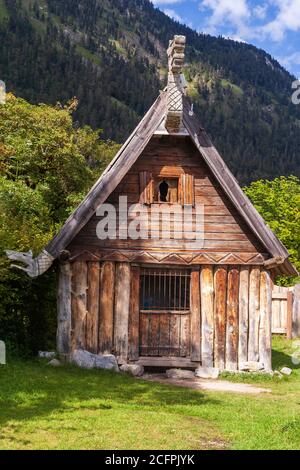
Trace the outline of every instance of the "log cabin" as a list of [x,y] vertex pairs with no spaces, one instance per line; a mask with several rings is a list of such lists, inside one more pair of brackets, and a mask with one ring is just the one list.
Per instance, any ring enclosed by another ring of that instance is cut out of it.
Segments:
[[[42,275],[55,261],[59,269],[57,349],[60,355],[68,359],[74,349],[83,349],[98,354],[114,354],[120,364],[137,363],[146,366],[196,368],[200,365],[232,371],[240,370],[247,361],[262,362],[266,370],[272,370],[271,343],[271,329],[272,279],[278,274],[292,276],[297,273],[289,260],[289,253],[265,223],[241,189],[214,146],[200,123],[186,94],[182,70],[184,64],[185,36],[175,36],[168,49],[169,70],[167,87],[160,95],[86,197],[55,237],[26,270],[32,276]],[[109,207],[115,208],[115,236],[108,238],[98,236]],[[143,236],[124,236],[124,220],[141,231],[143,226]],[[175,222],[185,208],[184,234]],[[171,215],[169,230],[165,229],[166,209]],[[201,208],[201,226],[196,224],[198,208]],[[201,244],[193,242],[193,235],[200,234]],[[141,207],[158,215],[150,217]]]

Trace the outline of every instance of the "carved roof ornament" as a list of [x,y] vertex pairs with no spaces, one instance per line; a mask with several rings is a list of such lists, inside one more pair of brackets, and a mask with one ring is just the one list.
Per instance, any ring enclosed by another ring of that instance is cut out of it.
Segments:
[[18,252],[7,250],[6,253],[7,257],[12,261],[21,263],[21,265],[13,264],[12,263],[11,267],[24,271],[29,277],[34,278],[38,277],[46,272],[52,265],[55,259],[52,255],[51,255],[44,249],[37,258],[33,258],[33,254],[31,250],[25,253],[23,252]]
[[171,133],[178,133],[182,127],[183,105],[183,95],[185,94],[186,84],[182,72],[184,64],[185,55],[186,37],[184,36],[174,36],[174,39],[170,42],[168,50],[168,62],[169,68],[168,75],[167,98],[166,123],[165,124],[166,129]]

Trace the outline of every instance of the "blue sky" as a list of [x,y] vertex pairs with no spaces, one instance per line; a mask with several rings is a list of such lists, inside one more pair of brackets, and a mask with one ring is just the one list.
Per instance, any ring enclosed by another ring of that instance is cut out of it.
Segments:
[[168,15],[200,32],[223,36],[253,44],[267,51],[299,79],[300,77],[300,0],[152,0],[153,3]]

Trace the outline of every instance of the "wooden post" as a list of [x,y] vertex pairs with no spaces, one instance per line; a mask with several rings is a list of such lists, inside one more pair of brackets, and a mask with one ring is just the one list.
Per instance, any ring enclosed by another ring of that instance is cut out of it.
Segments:
[[129,360],[135,361],[139,359],[139,328],[140,306],[140,267],[132,267],[131,270],[130,304],[129,321],[129,326],[128,349],[128,354]]
[[213,356],[214,342],[214,291],[213,266],[204,266],[201,270],[200,280],[201,296],[202,332],[201,352],[202,362],[202,367],[213,367],[214,360]]
[[258,362],[259,358],[259,333],[260,311],[260,268],[255,267],[250,270],[249,289],[249,328],[248,351],[248,361]]
[[248,361],[248,337],[249,315],[249,271],[248,267],[242,267],[240,271],[240,277],[239,300],[239,344],[238,353],[239,365]]
[[293,313],[293,330],[292,334],[294,339],[295,338],[300,337],[300,284],[299,284],[294,287],[294,292]]
[[216,367],[224,371],[225,367],[225,355],[226,333],[226,313],[227,291],[227,266],[220,266],[216,268],[215,277],[215,316],[215,338],[214,345],[215,367]]
[[190,302],[191,306],[191,361],[196,362],[201,362],[201,324],[200,301],[200,274],[199,269],[193,269],[191,273],[191,290],[190,288],[191,296]]
[[86,344],[87,350],[95,354],[99,353],[98,352],[98,334],[99,312],[99,300],[100,278],[100,267],[99,262],[88,262],[88,285],[87,308],[86,335]]
[[260,317],[259,340],[259,361],[263,363],[266,371],[272,371],[272,330],[271,326],[272,308],[272,297],[270,277],[268,271],[261,271],[260,294]]
[[293,293],[292,291],[288,291],[287,296],[287,339],[290,340],[292,339],[293,335]]
[[58,291],[57,305],[58,315],[57,340],[57,350],[59,354],[66,360],[71,352],[71,321],[72,317],[71,308],[71,267],[69,262],[59,264],[60,265]]
[[238,331],[239,297],[239,269],[234,267],[229,269],[228,276],[227,310],[226,344],[226,370],[230,371],[237,370],[238,366]]
[[86,349],[86,338],[87,296],[87,263],[84,261],[75,261],[72,266],[72,316],[73,346],[74,349]]
[[128,336],[129,316],[130,294],[130,263],[121,262],[116,265],[115,309],[114,334],[114,344],[115,354],[117,357],[120,364],[127,362],[128,356]]
[[113,329],[114,307],[115,270],[115,263],[109,262],[105,262],[101,265],[100,280],[100,303],[99,326],[99,352],[102,354],[113,354]]

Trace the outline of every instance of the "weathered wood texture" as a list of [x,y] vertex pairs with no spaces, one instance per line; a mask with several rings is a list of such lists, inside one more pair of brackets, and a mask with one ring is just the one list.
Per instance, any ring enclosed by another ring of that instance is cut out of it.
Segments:
[[88,350],[94,353],[98,353],[98,335],[99,313],[100,284],[100,266],[98,262],[88,262],[88,274],[87,307],[86,330],[86,346]]
[[191,314],[191,330],[190,334],[191,338],[191,360],[196,362],[200,362],[201,358],[201,311],[200,288],[200,273],[199,269],[194,269],[191,273],[191,279],[190,292],[191,300],[190,298]]
[[58,312],[57,341],[57,350],[60,355],[64,356],[68,356],[71,351],[71,330],[72,326],[71,324],[72,320],[71,297],[71,287],[72,275],[70,263],[62,263],[60,266],[58,288],[57,306]]
[[[228,244],[235,247],[233,251],[241,253],[249,251],[249,246],[254,246],[251,238],[255,238],[255,248],[260,252],[262,245],[265,251],[275,259],[281,257],[284,262],[276,268],[276,272],[291,275],[297,275],[296,271],[288,259],[289,254],[286,249],[266,225],[261,217],[247,198],[232,175],[201,125],[195,114],[190,112],[191,103],[188,98],[183,96],[183,120],[186,132],[180,137],[156,135],[160,124],[165,115],[167,92],[162,92],[152,107],[96,183],[84,200],[69,218],[57,236],[47,245],[46,250],[55,258],[69,246],[79,241],[74,239],[96,212],[97,207],[111,197],[118,187],[135,166],[138,171],[148,171],[150,165],[156,167],[164,178],[179,178],[181,183],[182,175],[191,175],[196,182],[196,173],[193,168],[186,169],[185,166],[198,168],[204,166],[207,174],[212,175],[214,180],[222,187],[222,195],[211,195],[205,191],[204,198],[198,197],[198,202],[213,208],[213,212],[224,205],[224,198],[231,203],[225,205],[230,214],[234,207],[250,229],[246,242],[241,238],[235,238],[225,241],[236,242]],[[192,148],[192,152],[185,151],[183,163],[174,162],[181,144],[187,144]],[[152,148],[147,158],[147,152],[153,143],[158,143],[162,151],[161,155],[155,153]],[[207,239],[204,245],[204,249],[211,249],[211,239]],[[224,242],[215,244],[215,249],[220,250],[224,246]],[[193,161],[189,166],[187,160],[191,156]],[[138,199],[133,195],[134,202],[139,201],[140,193]],[[142,160],[146,154],[146,165]],[[173,168],[177,173],[170,175]],[[166,145],[166,149],[162,149],[162,144]],[[182,173],[177,176],[180,168]],[[142,163],[142,168],[137,167]]]
[[290,288],[281,287],[274,285],[272,292],[272,334],[282,334],[287,335],[288,339],[300,337],[300,284]]
[[209,266],[206,266],[201,269],[200,290],[201,288],[201,302],[202,332],[202,342],[201,346],[202,350],[202,365],[205,367],[213,367],[214,335],[214,292],[213,271],[213,267]]
[[215,366],[223,370],[236,370],[247,361],[262,361],[267,369],[271,369],[271,313],[272,303],[271,280],[269,273],[256,267],[222,266],[203,265],[191,270],[190,302],[190,312],[147,312],[140,309],[140,267],[126,262],[115,263],[78,260],[70,264],[61,265],[59,307],[58,345],[61,352],[68,355],[70,340],[70,318],[72,318],[72,347],[87,349],[97,353],[114,353],[118,358],[119,362],[138,361],[140,357],[167,358],[184,358],[193,363],[199,363],[207,367]]
[[[139,179],[140,187],[139,185],[140,197],[140,201],[138,201],[142,204],[152,204],[154,201],[154,185],[153,180],[152,173],[151,173],[147,171],[141,171],[139,175]],[[126,187],[125,190],[126,192]]]
[[294,289],[294,293],[293,312],[293,338],[297,338],[300,337],[300,284],[298,284]]
[[227,266],[223,266],[216,268],[215,273],[214,289],[215,291],[215,308],[214,306],[215,314],[214,312],[215,320],[214,325],[215,333],[214,352],[215,364],[216,368],[225,369],[225,359],[226,337],[226,316],[227,294]]
[[114,351],[120,363],[126,363],[128,356],[128,335],[129,319],[130,297],[130,287],[131,283],[130,270],[130,263],[117,263],[116,267],[115,282],[115,294],[114,317]]
[[240,365],[248,361],[248,343],[249,321],[249,269],[241,266],[240,275],[239,298],[239,338],[238,357],[238,361],[239,365]]
[[131,268],[131,276],[130,299],[129,322],[128,349],[128,355],[129,359],[134,361],[139,359],[139,327],[140,307],[139,303],[140,293],[140,268],[135,266]]
[[190,357],[190,344],[191,338],[190,315],[159,313],[156,314],[142,313],[140,315],[140,356],[167,357]]
[[271,326],[272,312],[272,298],[271,281],[268,272],[262,270],[261,274],[260,285],[260,315],[259,338],[259,359],[264,365],[265,369],[271,371],[272,369],[272,350],[271,352],[272,344],[272,330]]
[[[217,182],[215,178],[193,144],[189,139],[167,138],[153,138],[137,161],[131,168],[121,182],[109,197],[108,201],[116,206],[118,216],[122,213],[117,206],[120,196],[126,195],[128,199],[128,205],[141,202],[148,203],[153,200],[153,185],[149,180],[151,174],[154,181],[161,178],[178,178],[179,190],[179,210],[182,203],[192,206],[195,204],[204,206],[204,239],[202,253],[222,253],[221,258],[225,258],[226,255],[234,253],[242,256],[241,260],[246,257],[249,261],[257,255],[264,255],[259,259],[262,265],[266,256],[265,251],[244,222]],[[96,227],[101,218],[94,215],[86,225],[74,239],[68,249],[73,253],[81,247],[89,248],[92,252],[98,248],[124,251],[129,250],[156,251],[160,249],[167,252],[193,251],[193,246],[188,239],[177,233],[178,229],[174,228],[173,217],[171,215],[171,236],[165,237],[167,232],[164,226],[165,217],[160,220],[153,220],[149,225],[148,233],[158,237],[153,239],[124,240],[119,237],[115,240],[98,240],[96,233]],[[192,211],[186,223],[187,236],[191,236],[196,226],[196,207],[191,207]],[[129,215],[129,223],[140,217],[139,213]],[[160,208],[173,210],[172,206],[164,204]],[[238,258],[232,263],[239,264]],[[195,246],[194,250],[199,252],[199,248]],[[227,265],[232,261],[227,260]]]
[[249,361],[257,362],[259,359],[259,333],[260,311],[260,268],[254,268],[250,270],[249,289],[249,332],[248,353],[248,357]]
[[214,267],[204,266],[200,270],[201,320],[201,357],[203,366],[213,366],[231,371],[239,369],[248,361],[262,361],[269,370],[271,366],[271,281],[269,273],[253,267],[223,266]]
[[73,349],[86,349],[86,330],[87,308],[88,271],[88,267],[86,262],[82,261],[77,261],[72,264],[72,338]]
[[115,264],[110,262],[106,262],[101,265],[100,285],[101,285],[99,302],[100,306],[99,331],[99,353],[106,354],[112,353],[113,349],[113,338],[114,316],[114,303],[115,281]]
[[239,270],[235,267],[230,267],[228,274],[227,308],[227,316],[226,339],[226,370],[232,371],[238,369],[238,345],[239,333],[238,329],[239,305]]

